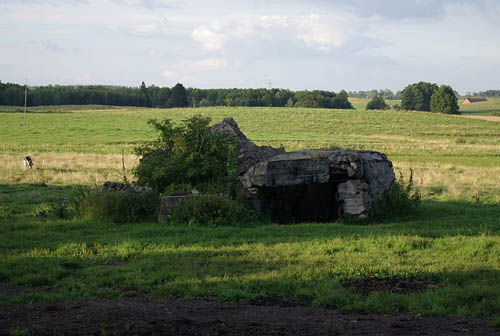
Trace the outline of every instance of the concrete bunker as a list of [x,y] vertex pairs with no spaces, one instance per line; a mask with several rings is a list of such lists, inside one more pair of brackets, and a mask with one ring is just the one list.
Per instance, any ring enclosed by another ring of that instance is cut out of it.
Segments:
[[[239,138],[238,174],[246,195],[256,209],[270,216],[273,221],[285,223],[290,222],[310,222],[335,221],[346,216],[365,217],[369,214],[373,201],[379,196],[392,188],[395,178],[392,164],[383,153],[371,151],[345,150],[310,150],[287,152],[282,148],[275,148],[268,146],[257,146],[244,135],[232,118],[226,118],[222,122],[214,124],[211,128],[212,132],[222,131]],[[163,218],[172,208],[172,197],[166,196],[162,201],[159,219]]]
[[394,174],[392,164],[383,153],[371,151],[343,150],[308,150],[292,152],[286,152],[281,148],[276,149],[268,146],[258,146],[246,138],[232,118],[227,118],[211,127],[213,131],[223,131],[238,137],[240,141],[240,147],[238,172],[248,197],[257,209],[270,215],[272,219],[281,222],[324,221],[334,221],[347,215],[361,217],[367,217],[373,201],[381,194],[391,189],[394,183]]

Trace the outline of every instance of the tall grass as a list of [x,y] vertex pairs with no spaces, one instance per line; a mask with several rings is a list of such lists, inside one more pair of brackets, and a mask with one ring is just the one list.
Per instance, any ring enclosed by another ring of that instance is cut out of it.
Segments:
[[100,188],[91,188],[79,187],[75,195],[71,200],[72,205],[74,206],[79,217],[87,220],[104,221],[109,221],[117,223],[126,223],[150,220],[154,220],[157,216],[159,208],[159,201],[158,194],[154,192],[136,192],[132,189],[128,189],[116,191],[110,191]]

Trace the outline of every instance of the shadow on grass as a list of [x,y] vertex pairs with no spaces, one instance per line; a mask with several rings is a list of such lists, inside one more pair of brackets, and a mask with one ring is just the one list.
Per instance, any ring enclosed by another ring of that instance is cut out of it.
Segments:
[[[0,186],[1,206],[18,207],[21,212],[12,218],[0,218],[0,281],[27,289],[22,293],[16,293],[14,298],[0,297],[0,304],[60,301],[60,300],[147,294],[154,297],[213,298],[222,301],[268,302],[271,297],[290,303],[302,303],[335,307],[354,312],[371,312],[410,311],[433,315],[483,315],[500,314],[500,270],[490,267],[500,232],[500,205],[479,202],[425,200],[415,215],[374,224],[328,223],[307,223],[288,225],[265,225],[254,227],[229,227],[210,228],[187,226],[173,226],[151,222],[130,224],[116,224],[75,220],[38,219],[30,215],[27,209],[48,202],[56,202],[68,197],[77,187],[39,184],[4,185]],[[366,296],[342,287],[342,279],[397,275],[408,276],[414,275],[434,280],[439,287],[435,290],[407,295],[388,292],[373,292]],[[448,269],[457,269],[461,261],[469,266],[462,271],[436,272],[423,271],[430,264],[450,263]],[[378,267],[384,258],[393,258],[394,266]],[[465,240],[456,236],[469,236],[472,240]],[[450,241],[432,239],[452,237]]]
[[[306,266],[300,273],[288,260],[253,260],[246,256],[251,249],[229,249],[217,251],[200,251],[188,249],[150,254],[120,262],[104,264],[102,260],[88,260],[70,256],[35,258],[21,257],[3,264],[4,275],[1,279],[4,284],[4,293],[0,292],[0,305],[20,304],[94,298],[117,298],[123,296],[147,295],[154,299],[175,298],[189,299],[198,298],[208,298],[223,301],[278,305],[312,305],[336,308],[345,311],[360,313],[377,313],[408,312],[434,316],[491,316],[500,315],[500,270],[479,266],[472,270],[435,272],[416,271],[413,275],[398,274],[399,270],[389,270],[385,276],[368,272],[357,274],[338,275],[326,272],[311,278],[313,270]],[[410,279],[414,276],[432,281],[436,285],[426,290],[401,292],[401,288],[386,288],[380,291],[376,290],[366,293],[342,286],[344,280],[370,278],[375,276],[380,278],[396,276],[402,279]]]
[[[401,218],[394,218],[377,223],[344,221],[328,223],[304,223],[281,225],[276,224],[251,227],[235,227],[227,226],[215,228],[188,226],[174,226],[152,222],[146,223],[119,224],[101,223],[77,220],[63,220],[47,219],[43,221],[30,217],[30,211],[26,210],[26,214],[22,213],[23,209],[34,209],[43,204],[59,202],[72,197],[78,186],[63,186],[40,184],[14,184],[10,185],[0,184],[0,202],[4,207],[18,208],[17,220],[10,219],[13,230],[18,222],[24,229],[42,222],[46,230],[55,232],[59,229],[73,227],[73,232],[85,230],[85,240],[105,243],[111,241],[116,241],[117,237],[108,234],[119,229],[124,234],[147,241],[166,241],[175,244],[193,244],[212,245],[220,243],[231,244],[253,243],[272,244],[283,242],[296,242],[327,239],[339,237],[357,237],[395,235],[410,235],[435,238],[460,235],[473,236],[489,234],[500,234],[500,208],[499,204],[468,201],[447,201],[425,200],[415,214]],[[75,238],[68,236],[67,240],[71,241]]]

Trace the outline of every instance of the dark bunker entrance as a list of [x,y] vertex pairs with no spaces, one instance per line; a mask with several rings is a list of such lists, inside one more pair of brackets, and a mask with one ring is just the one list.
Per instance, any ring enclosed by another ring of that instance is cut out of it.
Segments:
[[339,212],[339,205],[337,187],[340,182],[327,182],[329,183],[308,184],[295,186],[275,187],[268,187],[263,190],[265,200],[264,205],[262,210],[269,215],[272,220],[281,223],[306,222],[329,222],[338,220],[341,215]]

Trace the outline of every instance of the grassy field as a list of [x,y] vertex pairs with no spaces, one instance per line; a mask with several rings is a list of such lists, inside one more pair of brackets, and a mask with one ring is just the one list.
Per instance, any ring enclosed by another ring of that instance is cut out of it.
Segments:
[[488,98],[487,102],[481,102],[470,104],[460,105],[460,112],[465,115],[473,115],[496,116],[500,116],[500,98]]
[[[463,117],[414,112],[283,108],[225,108],[171,109],[106,108],[95,106],[87,110],[79,108],[34,108],[28,115],[26,127],[22,126],[23,114],[16,109],[0,108],[0,166],[0,283],[11,288],[8,295],[0,290],[0,305],[90,298],[114,298],[145,293],[151,297],[214,298],[223,301],[249,301],[263,297],[277,297],[286,301],[338,307],[346,311],[375,312],[405,311],[431,315],[489,316],[500,326],[500,146],[500,123]],[[123,150],[129,176],[137,160],[132,153],[133,146],[155,137],[145,122],[151,118],[181,120],[197,113],[209,115],[215,122],[232,115],[247,136],[258,144],[281,145],[288,150],[335,147],[378,150],[387,153],[397,169],[407,174],[411,167],[423,195],[422,207],[413,217],[396,219],[373,225],[349,223],[311,223],[291,225],[266,225],[244,228],[208,228],[160,225],[156,223],[124,224],[97,223],[74,219],[36,218],[32,214],[41,208],[45,209],[71,195],[77,185],[101,184],[104,179],[120,180]],[[435,281],[437,288],[421,293],[403,294],[376,291],[366,296],[342,287],[343,280],[385,276],[421,277]],[[31,154],[35,161],[35,170],[22,170],[22,156]]]

